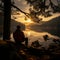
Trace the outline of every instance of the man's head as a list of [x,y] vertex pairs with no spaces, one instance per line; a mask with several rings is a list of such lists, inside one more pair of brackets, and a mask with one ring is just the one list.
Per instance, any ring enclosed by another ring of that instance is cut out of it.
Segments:
[[17,25],[17,29],[20,29],[22,27],[19,25]]

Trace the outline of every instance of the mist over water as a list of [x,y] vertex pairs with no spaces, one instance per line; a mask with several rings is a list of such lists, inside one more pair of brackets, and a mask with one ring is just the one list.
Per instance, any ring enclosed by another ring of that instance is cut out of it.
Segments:
[[[17,18],[18,19],[14,22],[11,23],[14,25],[10,25],[13,27],[12,30],[15,30],[16,26],[16,24],[19,24],[20,22],[21,27],[26,30],[23,30],[23,31],[25,35],[25,37],[28,37],[28,45],[30,46],[32,43],[33,42],[37,40],[39,41],[39,43],[46,47],[47,46],[51,43],[53,43],[52,39],[54,38],[55,39],[60,39],[60,30],[59,25],[57,29],[56,27],[58,26],[55,27],[55,24],[54,27],[50,27],[49,26],[51,26],[51,23],[48,27],[47,23],[46,22],[42,27],[41,25],[36,23],[29,20],[25,20],[27,21],[23,20],[25,18],[23,17],[22,16],[23,19]],[[44,35],[48,35],[48,36],[50,40],[49,41],[45,41],[43,37]],[[14,41],[12,33],[13,33],[12,31],[11,36],[11,41]],[[2,39],[2,34],[0,37],[1,41]],[[52,21],[54,22],[56,20]],[[17,23],[18,20],[19,23]],[[48,22],[49,25],[50,22]],[[47,27],[45,27],[46,24]],[[60,24],[59,21],[58,23]],[[57,18],[57,20],[58,20],[58,19]],[[24,27],[22,27],[22,26],[23,26]],[[43,26],[44,26],[44,27],[43,28]],[[52,23],[52,24],[53,24],[53,23]]]
[[[54,42],[51,40],[56,39],[60,39],[58,36],[59,35],[53,35],[47,32],[43,31],[40,30],[42,29],[36,29],[40,31],[36,31],[29,29],[27,29],[24,31],[25,37],[28,37],[28,45],[31,46],[32,42],[37,41],[38,40],[40,44],[42,44],[43,47],[47,47],[45,46],[49,47],[47,46],[52,43]],[[50,40],[46,41],[45,41],[43,37],[44,35],[48,35],[48,36]],[[11,33],[11,40],[15,41],[14,40],[12,36],[13,36],[13,35]],[[34,27],[29,27],[32,28]],[[56,32],[55,30],[54,32]],[[35,26],[35,28],[36,28],[36,27]]]
[[[43,47],[48,47],[49,45],[49,44],[53,43],[53,39],[60,39],[60,37],[56,34],[57,35],[53,34],[53,35],[47,32],[43,31],[42,32],[40,28],[39,33],[38,31],[30,30],[32,29],[27,29],[23,31],[25,35],[25,37],[28,37],[28,46],[31,46],[32,42],[37,41],[37,39],[42,46]],[[46,41],[45,41],[43,37],[44,35],[48,35],[48,36],[50,40]],[[14,41],[13,36],[13,34],[11,34],[11,39],[9,40]],[[0,37],[1,41],[2,39],[2,34]],[[56,30],[53,31],[56,33]],[[50,32],[52,32],[51,29]],[[35,26],[35,28],[36,28],[36,27]],[[37,30],[38,30],[38,29],[37,28]],[[59,34],[59,33],[58,32],[58,34]],[[24,42],[23,41],[23,43],[24,43]]]

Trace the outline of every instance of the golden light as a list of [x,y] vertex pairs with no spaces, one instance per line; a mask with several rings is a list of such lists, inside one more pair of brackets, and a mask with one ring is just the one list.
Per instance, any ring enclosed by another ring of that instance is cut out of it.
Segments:
[[29,19],[25,20],[25,22],[31,22],[31,19],[27,18]]
[[29,35],[27,36],[30,36],[31,32],[29,30],[27,34]]
[[30,28],[29,25],[30,25],[34,22],[29,18],[27,18],[24,22],[24,23],[26,27],[26,28]]

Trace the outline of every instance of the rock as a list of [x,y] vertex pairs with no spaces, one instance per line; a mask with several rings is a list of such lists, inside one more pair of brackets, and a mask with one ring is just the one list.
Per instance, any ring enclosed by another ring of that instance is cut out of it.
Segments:
[[10,41],[6,41],[0,40],[0,60],[5,60],[3,59],[8,60],[22,60],[22,59],[17,52],[15,47],[15,43]]

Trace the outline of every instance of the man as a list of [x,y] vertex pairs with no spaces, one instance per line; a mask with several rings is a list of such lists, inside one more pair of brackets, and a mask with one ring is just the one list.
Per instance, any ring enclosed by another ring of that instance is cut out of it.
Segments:
[[16,43],[19,44],[20,44],[25,41],[25,44],[27,47],[28,43],[28,38],[25,38],[25,36],[21,29],[22,28],[18,25],[17,24],[17,29],[16,30],[13,34],[13,37]]

